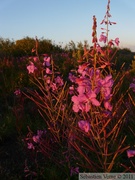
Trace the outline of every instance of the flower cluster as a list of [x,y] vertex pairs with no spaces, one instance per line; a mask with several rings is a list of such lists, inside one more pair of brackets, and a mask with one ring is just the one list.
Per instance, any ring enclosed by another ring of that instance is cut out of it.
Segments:
[[[119,46],[120,40],[119,42],[119,38],[115,38],[115,40],[113,40],[111,39],[108,43],[108,44],[111,48],[112,45],[113,47],[115,43],[116,46]],[[102,34],[100,36],[99,41],[105,43],[107,42],[107,36],[103,34],[103,31]]]
[[[39,72],[38,77],[40,73],[43,72],[44,74],[44,80],[46,84],[46,88],[49,90],[55,91],[59,89],[59,87],[63,86],[64,84],[62,77],[61,77],[58,72],[56,75],[53,74],[51,64],[51,58],[47,55],[45,55],[43,59],[43,63],[42,64],[39,60],[38,62],[33,60],[35,62],[30,61],[30,63],[27,67],[28,73],[31,74],[35,73],[35,71]],[[37,63],[37,67],[36,68],[35,63]],[[52,77],[53,75],[53,79]]]
[[111,47],[112,45],[113,47],[115,43],[116,46],[119,46],[119,42],[120,44],[119,39],[120,38],[115,38],[115,40],[113,40],[111,39],[108,43],[108,33],[109,31],[108,26],[111,25],[116,24],[116,22],[113,22],[109,20],[111,18],[110,9],[110,0],[108,0],[107,9],[106,13],[104,17],[104,18],[100,24],[105,24],[106,28],[100,28],[103,30],[100,36],[100,37],[99,41],[105,43],[106,43]]
[[20,89],[16,89],[14,92],[15,95],[17,96],[21,95],[21,90]]
[[25,139],[27,143],[27,148],[30,149],[35,150],[36,145],[40,143],[41,140],[46,133],[46,130],[42,131],[44,130],[37,130],[37,133],[33,135],[32,134],[32,138],[31,136]]
[[[72,86],[71,85],[70,90],[72,89],[72,93],[74,93],[72,97],[73,107],[73,111],[76,112],[82,111],[83,112],[89,112],[89,109],[90,111],[92,105],[95,106],[100,106],[102,103],[103,101],[104,107],[105,109],[111,111],[112,109],[112,105],[111,107],[110,101],[112,94],[111,94],[113,83],[112,75],[108,75],[104,78],[101,77],[101,73],[100,69],[96,69],[95,71],[95,73],[93,68],[89,67],[89,65],[90,64],[86,63],[82,65],[79,65],[78,72],[80,74],[79,77],[74,76],[76,75],[69,74],[69,78],[74,84],[74,86]],[[100,97],[100,99],[96,98],[99,97]]]
[[46,84],[46,88],[49,90],[56,91],[57,90],[64,85],[64,81],[63,80],[61,77],[62,76],[57,75],[59,76],[55,76],[57,77],[53,79],[55,80],[51,81],[51,77],[47,75],[44,76],[44,77]]
[[27,66],[28,73],[31,74],[29,73],[34,73],[36,71],[34,70],[38,70],[37,69],[32,61],[30,61],[30,65]]

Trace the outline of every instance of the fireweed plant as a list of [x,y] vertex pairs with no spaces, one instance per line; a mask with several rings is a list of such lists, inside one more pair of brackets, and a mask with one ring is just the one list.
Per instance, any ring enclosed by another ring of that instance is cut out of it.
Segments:
[[[96,17],[93,15],[92,40],[93,46],[88,50],[84,45],[84,54],[81,61],[79,59],[78,67],[72,70],[69,74],[68,80],[65,83],[62,76],[55,66],[55,58],[53,61],[53,56],[45,55],[42,60],[37,56],[36,61],[32,60],[28,64],[27,68],[30,78],[31,83],[34,85],[34,89],[27,88],[24,94],[37,105],[39,112],[45,123],[45,125],[42,130],[38,129],[37,132],[32,132],[29,127],[29,132],[25,140],[27,148],[33,152],[41,153],[50,162],[54,163],[69,177],[80,172],[113,172],[120,171],[121,165],[121,155],[130,147],[124,144],[127,137],[122,132],[127,111],[126,109],[122,109],[124,95],[118,98],[117,93],[117,89],[120,84],[116,85],[117,76],[113,77],[112,64],[112,60],[116,53],[113,48],[117,50],[119,43],[119,38],[108,40],[109,25],[116,24],[116,23],[110,21],[111,14],[110,13],[110,0],[108,0],[107,11],[101,24],[106,26],[106,28],[100,28],[103,30],[98,41],[96,29],[97,25]],[[104,42],[104,47],[100,46],[99,42]]]
[[73,103],[73,111],[78,114],[78,118],[79,120],[77,124],[79,128],[77,130],[74,136],[76,140],[69,143],[77,150],[83,162],[79,162],[81,167],[88,169],[94,172],[108,172],[115,171],[118,167],[120,154],[122,154],[128,147],[127,145],[125,148],[124,144],[126,136],[122,135],[121,131],[124,124],[124,120],[127,110],[119,109],[123,102],[121,97],[114,106],[111,102],[116,95],[117,95],[117,91],[114,91],[119,87],[114,86],[115,80],[113,80],[111,66],[111,61],[114,56],[116,52],[112,52],[112,48],[114,45],[119,46],[119,39],[117,38],[114,40],[108,40],[108,30],[108,25],[115,24],[115,22],[111,22],[109,19],[111,16],[109,12],[110,8],[110,1],[108,1],[107,10],[104,19],[101,24],[105,24],[107,28],[101,28],[107,32],[102,32],[99,41],[105,43],[105,47],[101,47],[98,42],[96,30],[97,25],[95,16],[93,16],[93,31],[92,35],[93,39],[93,46],[88,52],[85,48],[84,61],[87,55],[87,62],[83,64],[79,65],[77,72],[77,76],[70,74],[70,79],[73,83],[72,88],[72,92],[73,94],[71,99]]

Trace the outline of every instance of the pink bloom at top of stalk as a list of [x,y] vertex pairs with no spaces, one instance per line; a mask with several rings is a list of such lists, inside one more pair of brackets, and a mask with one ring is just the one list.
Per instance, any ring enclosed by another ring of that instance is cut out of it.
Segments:
[[80,129],[87,133],[90,129],[90,125],[88,121],[84,120],[82,120],[78,122],[78,125]]
[[96,47],[97,52],[101,53],[101,55],[104,55],[105,53],[102,49],[100,45],[98,43]]
[[105,22],[104,18],[100,24],[103,24]]
[[27,66],[27,71],[28,69],[29,74],[32,73],[34,73],[35,69],[36,71],[37,69],[32,61],[31,63],[30,61],[30,65]]
[[135,150],[127,150],[127,154],[128,158],[130,158],[135,156]]
[[111,24],[118,24],[115,22],[111,22]]
[[108,44],[110,47],[114,45],[112,38],[108,43]]
[[119,38],[116,38],[114,41],[117,46],[119,46],[120,40],[119,42]]
[[107,39],[107,37],[105,35],[101,34],[100,37],[99,41],[102,42],[106,43]]

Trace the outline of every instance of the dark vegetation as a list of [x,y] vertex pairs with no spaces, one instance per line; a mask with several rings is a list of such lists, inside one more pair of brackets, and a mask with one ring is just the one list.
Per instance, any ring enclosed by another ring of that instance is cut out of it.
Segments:
[[[16,97],[14,93],[17,88],[24,90],[26,86],[33,87],[29,81],[26,65],[28,64],[29,58],[31,56],[35,57],[35,51],[31,52],[35,47],[35,39],[27,37],[22,39],[15,42],[8,39],[0,38],[0,179],[4,180],[9,179],[15,180],[24,179],[32,179],[34,172],[30,169],[38,169],[40,175],[42,174],[46,174],[46,178],[45,176],[44,179],[50,178],[49,175],[50,175],[52,179],[58,179],[59,175],[57,169],[57,167],[53,170],[54,167],[48,167],[48,169],[41,169],[46,159],[40,160],[41,166],[38,164],[38,160],[42,157],[37,157],[37,159],[32,161],[33,155],[26,151],[26,149],[23,144],[22,140],[26,135],[29,127],[34,131],[38,129],[42,128],[42,124],[39,120],[40,116],[35,105],[31,101],[27,99],[22,95]],[[52,56],[55,61],[56,67],[60,70],[66,80],[68,74],[71,69],[75,69],[77,65],[79,60],[81,61],[84,52],[83,47],[84,45],[88,47],[87,42],[75,44],[72,40],[68,45],[67,44],[64,48],[58,45],[53,44],[51,40],[39,39],[38,54],[41,59],[43,58],[43,54],[48,54]],[[135,74],[135,52],[132,52],[128,49],[118,49],[118,50],[112,62],[113,64],[113,70],[116,74],[120,72],[121,75],[128,71],[127,75],[125,78],[124,83],[120,92],[124,92],[131,81]],[[134,114],[131,113],[130,115],[133,119]],[[26,170],[27,166],[30,168],[27,172]],[[61,177],[65,178],[64,174],[62,174]],[[30,175],[26,177],[27,173]]]

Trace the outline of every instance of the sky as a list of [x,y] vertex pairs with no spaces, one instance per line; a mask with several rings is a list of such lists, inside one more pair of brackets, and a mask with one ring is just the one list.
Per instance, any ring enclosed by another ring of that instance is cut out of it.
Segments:
[[[103,19],[106,12],[106,8],[108,0],[0,0],[0,37],[5,39],[7,38],[15,41],[27,37],[35,38],[36,35],[39,39],[42,38],[50,40],[56,44],[60,44],[64,45],[68,44],[71,40],[76,43],[81,42],[83,43],[86,39],[90,45],[92,40],[91,34],[92,34],[93,15],[95,15],[97,19],[97,34],[99,38],[102,31],[101,28],[104,28],[105,26],[100,24]],[[110,12],[112,16],[109,20],[118,23],[109,27],[109,38],[114,39],[118,37],[120,40],[120,48],[129,48],[133,51],[135,51],[135,14],[135,0],[111,0],[110,7]]]

